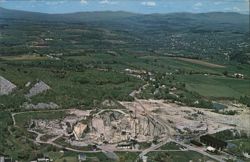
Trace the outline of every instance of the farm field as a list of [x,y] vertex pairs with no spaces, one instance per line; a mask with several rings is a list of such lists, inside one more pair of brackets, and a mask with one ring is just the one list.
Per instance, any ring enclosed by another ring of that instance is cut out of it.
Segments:
[[208,67],[212,67],[213,69],[213,67],[218,68],[222,68],[226,67],[221,65],[210,63],[208,62],[195,59],[181,58],[177,58],[177,59],[188,62],[196,64],[203,65]]
[[170,152],[150,152],[148,155],[149,159],[147,159],[151,162],[165,161],[174,162],[187,162],[191,160],[194,161],[202,161],[211,160],[211,159],[198,153],[191,151],[175,151],[177,152],[172,151]]
[[241,155],[243,150],[245,153],[249,153],[250,151],[250,139],[248,138],[244,138],[246,139],[239,139],[231,140],[228,142],[234,145],[234,147],[232,148],[230,148],[227,150],[235,154]]
[[219,97],[223,98],[224,97],[238,98],[243,95],[249,96],[250,95],[249,91],[245,90],[250,88],[250,80],[243,80],[234,78],[230,78],[223,76],[214,76],[194,75],[184,75],[186,76],[181,76],[180,75],[179,80],[186,84],[188,90],[193,91],[195,91],[200,94],[207,97],[215,97],[213,98]]
[[19,56],[1,56],[0,59],[8,61],[15,61],[13,60],[17,61],[21,61],[36,60],[46,60],[49,58],[45,56],[33,55],[21,55]]
[[[108,54],[95,54],[97,55],[79,56],[71,56],[59,61],[53,60],[42,61],[36,60],[16,61],[14,60],[0,63],[0,75],[6,78],[18,86],[17,95],[21,101],[25,100],[20,95],[27,92],[25,85],[28,82],[34,83],[40,80],[51,86],[52,90],[32,98],[32,103],[47,102],[54,102],[61,107],[67,107],[79,105],[83,105],[88,106],[93,105],[93,100],[105,100],[105,98],[113,98],[119,100],[130,100],[128,95],[131,91],[144,84],[145,82],[130,75],[126,75],[124,69],[137,69],[152,72],[157,77],[166,73],[170,73],[173,75],[165,77],[160,83],[172,86],[185,83],[185,89],[191,92],[196,92],[202,96],[206,97],[210,97],[214,99],[227,98],[231,98],[238,99],[242,96],[249,96],[250,81],[248,77],[248,69],[250,66],[242,65],[238,71],[231,65],[225,66],[225,68],[209,67],[205,65],[195,64],[188,62],[167,57],[134,57],[121,55],[115,56],[111,56]],[[246,74],[246,79],[241,79],[222,75],[223,71],[228,71],[228,75],[232,75],[236,72]],[[13,100],[14,96],[8,97]],[[174,82],[170,83],[171,78]],[[22,67],[18,66],[22,63]],[[8,98],[3,100],[9,100]],[[81,89],[81,91],[76,90]]]
[[[78,162],[78,157],[79,153],[69,152],[60,153],[56,152],[49,152],[48,154],[49,158],[54,159],[55,162],[62,162],[66,161],[71,162]],[[109,159],[104,155],[106,154],[100,153],[83,153],[85,154],[87,158],[86,159],[87,162],[91,162],[100,161],[108,162],[113,161]]]
[[182,150],[180,149],[181,147],[181,146],[173,142],[170,142],[166,144],[159,148],[161,150]]

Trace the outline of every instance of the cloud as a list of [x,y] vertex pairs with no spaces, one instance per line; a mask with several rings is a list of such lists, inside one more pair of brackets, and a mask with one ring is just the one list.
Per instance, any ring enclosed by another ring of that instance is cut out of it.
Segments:
[[156,2],[152,1],[145,1],[141,3],[141,4],[145,6],[152,7],[156,6]]
[[195,2],[194,7],[201,7],[203,4],[200,2],[196,3]]
[[106,0],[102,0],[98,2],[101,4],[108,4],[113,5],[119,3],[115,1]]
[[88,1],[86,0],[80,0],[80,3],[83,4],[88,4]]
[[233,6],[233,11],[239,12],[240,10],[241,12],[241,9],[235,6],[234,8]]
[[214,5],[219,5],[223,3],[220,1],[216,1],[218,2],[214,2]]
[[65,3],[65,1],[48,1],[44,4],[49,5],[53,5],[51,6],[55,5],[59,5]]

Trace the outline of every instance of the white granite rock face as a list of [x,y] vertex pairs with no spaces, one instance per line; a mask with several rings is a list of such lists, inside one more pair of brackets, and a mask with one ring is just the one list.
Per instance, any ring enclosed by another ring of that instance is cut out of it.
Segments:
[[28,95],[27,93],[26,97],[31,97],[37,95],[46,91],[50,89],[51,89],[47,84],[42,81],[37,82],[31,89],[30,88]]
[[39,103],[35,105],[33,104],[24,103],[22,106],[23,108],[28,109],[40,109],[38,110],[47,109],[55,109],[60,107],[56,104],[52,102],[48,103]]
[[6,79],[4,77],[0,76],[0,96],[3,95],[7,95],[14,91],[14,90],[16,87],[16,85],[15,85]]

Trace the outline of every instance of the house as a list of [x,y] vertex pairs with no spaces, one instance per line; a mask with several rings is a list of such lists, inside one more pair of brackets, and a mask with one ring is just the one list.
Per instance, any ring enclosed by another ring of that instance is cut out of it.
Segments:
[[81,162],[86,161],[87,158],[85,154],[84,153],[80,153],[78,156],[78,161]]
[[239,78],[244,79],[244,75],[239,73],[234,73],[234,75],[232,75],[236,78]]
[[148,157],[147,156],[143,156],[142,159],[143,162],[147,162]]
[[126,149],[132,149],[132,143],[128,143],[124,142],[125,143],[121,143],[117,145],[117,148]]
[[5,162],[4,157],[2,155],[0,158],[0,162]]
[[243,156],[246,158],[250,159],[250,154],[246,152],[243,152]]
[[208,153],[209,152],[215,153],[216,151],[217,150],[213,147],[209,146],[207,148]]
[[37,162],[50,162],[50,159],[47,157],[43,157],[45,158],[39,158],[38,157]]
[[8,157],[4,159],[6,160],[3,162],[12,162],[12,158]]
[[44,158],[38,158],[35,160],[29,162],[50,162],[50,158],[46,157],[42,157]]
[[11,157],[7,157],[2,155],[0,155],[0,162],[12,162],[12,158]]

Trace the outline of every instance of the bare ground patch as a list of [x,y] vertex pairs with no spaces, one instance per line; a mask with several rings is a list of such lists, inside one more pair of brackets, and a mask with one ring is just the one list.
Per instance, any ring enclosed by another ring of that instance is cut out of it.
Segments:
[[1,59],[9,61],[17,61],[30,60],[28,61],[37,60],[44,60],[49,59],[45,56],[33,55],[21,55],[19,56],[4,56],[0,57]]
[[209,67],[218,68],[225,68],[225,66],[217,64],[211,63],[204,61],[195,59],[183,58],[175,58],[178,60],[184,61],[197,64]]

